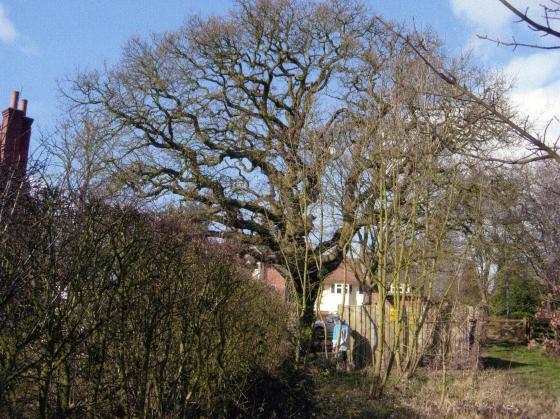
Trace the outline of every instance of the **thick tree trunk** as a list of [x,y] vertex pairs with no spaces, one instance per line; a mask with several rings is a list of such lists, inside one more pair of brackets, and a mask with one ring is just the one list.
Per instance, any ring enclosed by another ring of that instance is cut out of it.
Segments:
[[378,399],[382,394],[384,386],[385,376],[383,373],[383,363],[385,344],[384,346],[385,338],[385,297],[384,292],[381,292],[376,304],[375,318],[377,319],[377,347],[374,354],[373,370],[372,375],[372,380],[369,393],[370,399]]
[[475,373],[483,367],[480,355],[481,349],[486,333],[486,328],[488,323],[489,311],[489,306],[485,304],[481,304],[475,309],[474,318],[475,323],[474,326],[474,330],[472,336],[472,345],[470,345],[470,365]]
[[50,366],[46,363],[41,367],[40,374],[40,380],[41,384],[39,388],[38,403],[38,416],[42,418],[48,418],[48,410],[49,392],[51,381],[52,374],[51,373]]
[[296,363],[306,359],[312,348],[313,342],[313,327],[315,319],[315,304],[319,287],[317,278],[311,277],[309,280],[310,287],[304,292],[301,290],[297,290],[300,294],[298,299],[301,304],[297,328],[298,336],[298,347],[296,351]]

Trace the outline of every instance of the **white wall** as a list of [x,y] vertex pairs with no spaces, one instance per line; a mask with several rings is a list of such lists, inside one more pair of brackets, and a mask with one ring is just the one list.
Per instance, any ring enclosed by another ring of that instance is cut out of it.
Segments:
[[[336,313],[339,305],[343,304],[343,294],[336,293],[336,285],[335,288],[335,292],[332,294],[330,285],[325,285],[320,301],[320,305],[319,310],[325,312],[329,312]],[[352,305],[362,305],[364,297],[364,293],[360,294],[358,285],[352,285],[352,292],[346,292],[344,304],[347,306]]]

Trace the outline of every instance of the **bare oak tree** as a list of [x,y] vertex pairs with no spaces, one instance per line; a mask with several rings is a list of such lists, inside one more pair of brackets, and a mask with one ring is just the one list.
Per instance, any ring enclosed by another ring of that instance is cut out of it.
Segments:
[[[339,137],[340,127],[351,122],[346,99],[355,88],[350,77],[364,60],[365,52],[376,54],[373,38],[380,32],[378,26],[359,4],[352,2],[335,1],[306,4],[287,0],[263,1],[242,0],[235,11],[224,17],[192,18],[182,30],[154,37],[149,43],[133,39],[126,48],[120,66],[102,73],[82,74],[75,78],[69,95],[114,141],[114,164],[122,183],[146,195],[169,193],[204,208],[217,236],[241,238],[256,257],[274,260],[288,279],[307,273],[304,281],[293,281],[301,309],[301,322],[309,325],[320,278],[338,265],[343,258],[343,248],[355,232],[354,215],[358,203],[356,187],[359,177],[358,169],[349,171],[341,183],[340,220],[319,235],[314,221],[324,174],[339,156],[338,150],[356,148],[349,136]],[[303,258],[311,243],[312,258]],[[321,271],[315,261],[321,257]]]
[[[493,100],[491,106],[457,90],[457,83],[427,72],[417,45],[357,3],[335,0],[308,4],[289,0],[241,0],[228,16],[191,19],[184,28],[143,41],[134,38],[125,48],[120,65],[104,71],[80,74],[71,81],[67,93],[80,119],[96,124],[95,130],[109,143],[103,146],[114,169],[113,179],[143,195],[158,196],[168,193],[202,210],[214,236],[239,238],[256,258],[275,262],[293,288],[301,331],[312,323],[314,305],[322,278],[340,264],[355,234],[378,216],[372,213],[382,185],[388,198],[397,182],[412,176],[426,137],[437,147],[429,151],[438,157],[474,154],[492,147],[497,137],[505,141],[509,127],[495,123],[495,111],[508,112],[501,83],[477,77],[477,72],[460,61],[451,63],[461,83],[485,91],[485,98]],[[382,138],[385,132],[399,151],[383,181],[375,177],[387,156],[378,156],[389,143]],[[445,61],[436,38],[427,34],[422,39],[430,46],[426,56],[437,64]]]

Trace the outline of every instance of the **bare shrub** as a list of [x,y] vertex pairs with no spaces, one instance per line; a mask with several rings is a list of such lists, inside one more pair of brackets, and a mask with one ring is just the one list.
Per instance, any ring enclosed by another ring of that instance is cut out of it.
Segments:
[[[12,204],[14,211],[1,217],[0,264],[1,283],[0,308],[0,414],[4,416],[180,416],[213,416],[242,415],[255,409],[254,404],[265,406],[269,413],[280,405],[269,398],[257,400],[246,392],[259,380],[255,372],[277,378],[286,385],[284,392],[297,387],[298,376],[280,380],[285,369],[283,361],[289,355],[286,307],[270,291],[254,282],[237,261],[238,246],[231,242],[207,240],[204,228],[188,222],[188,214],[174,211],[151,213],[125,205],[117,205],[54,188],[47,187]],[[292,413],[302,409],[296,398]]]

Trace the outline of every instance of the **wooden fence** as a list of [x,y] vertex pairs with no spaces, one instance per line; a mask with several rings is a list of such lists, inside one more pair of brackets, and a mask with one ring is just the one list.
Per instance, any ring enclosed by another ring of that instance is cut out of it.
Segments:
[[[444,313],[440,312],[434,317],[429,316],[416,336],[414,323],[406,321],[406,317],[399,325],[400,335],[397,340],[395,335],[397,326],[395,320],[391,318],[390,303],[387,308],[384,344],[387,349],[384,353],[389,354],[394,343],[398,342],[401,354],[404,354],[414,346],[422,354],[426,355],[425,362],[438,364],[441,360],[440,345],[441,339],[445,339],[448,343],[448,349],[447,356],[451,367],[462,368],[462,364],[468,360],[468,355],[473,343],[474,319],[474,313],[473,308],[465,306],[457,306]],[[377,345],[381,344],[378,340],[378,324],[375,317],[375,305],[371,306],[339,306],[339,315],[348,323],[352,330],[348,355],[351,360],[358,369],[371,364]],[[502,343],[527,344],[532,326],[527,319],[519,320],[489,319],[486,328],[485,343]]]
[[[391,318],[390,304],[388,303],[385,327],[385,337],[383,343],[386,347],[385,354],[389,355],[396,341],[402,354],[415,350],[420,354],[426,354],[425,362],[432,362],[439,363],[440,349],[439,339],[445,338],[449,344],[448,357],[463,363],[470,348],[469,335],[472,326],[469,320],[470,311],[468,307],[455,308],[452,312],[444,313],[439,313],[437,319],[429,314],[421,329],[417,331],[415,322],[405,320],[399,325],[400,335],[397,340],[395,335],[397,327],[395,320]],[[343,311],[339,305],[339,314],[348,323],[352,330],[349,353],[349,359],[359,368],[370,365],[377,345],[378,345],[377,322],[375,318],[375,306],[345,306]]]
[[514,320],[516,319],[489,319],[486,329],[485,343],[502,343],[525,344],[528,342],[530,333],[530,324],[528,319]]
[[[352,330],[350,342],[349,359],[355,364],[356,368],[360,368],[370,364],[377,345],[382,344],[378,340],[378,324],[375,318],[375,305],[371,306],[345,306],[343,311],[339,305],[339,314],[348,323]],[[396,324],[395,320],[391,318],[391,306],[387,302],[387,313],[385,325],[384,339],[383,343],[387,349],[392,349],[393,343],[398,341],[401,348],[401,353],[405,353],[413,344],[413,340],[416,339],[415,344],[417,348],[421,349],[430,343],[430,339],[434,325],[432,321],[426,321],[416,337],[414,328],[410,327],[406,320],[400,324],[400,330],[401,336],[395,340]],[[389,350],[384,353],[389,354]]]
[[373,357],[373,353],[377,344],[377,327],[374,314],[374,306],[345,306],[342,313],[342,306],[339,306],[339,314],[349,325],[352,330],[350,341],[349,356],[349,360],[355,364],[356,368],[362,368],[371,364]]

